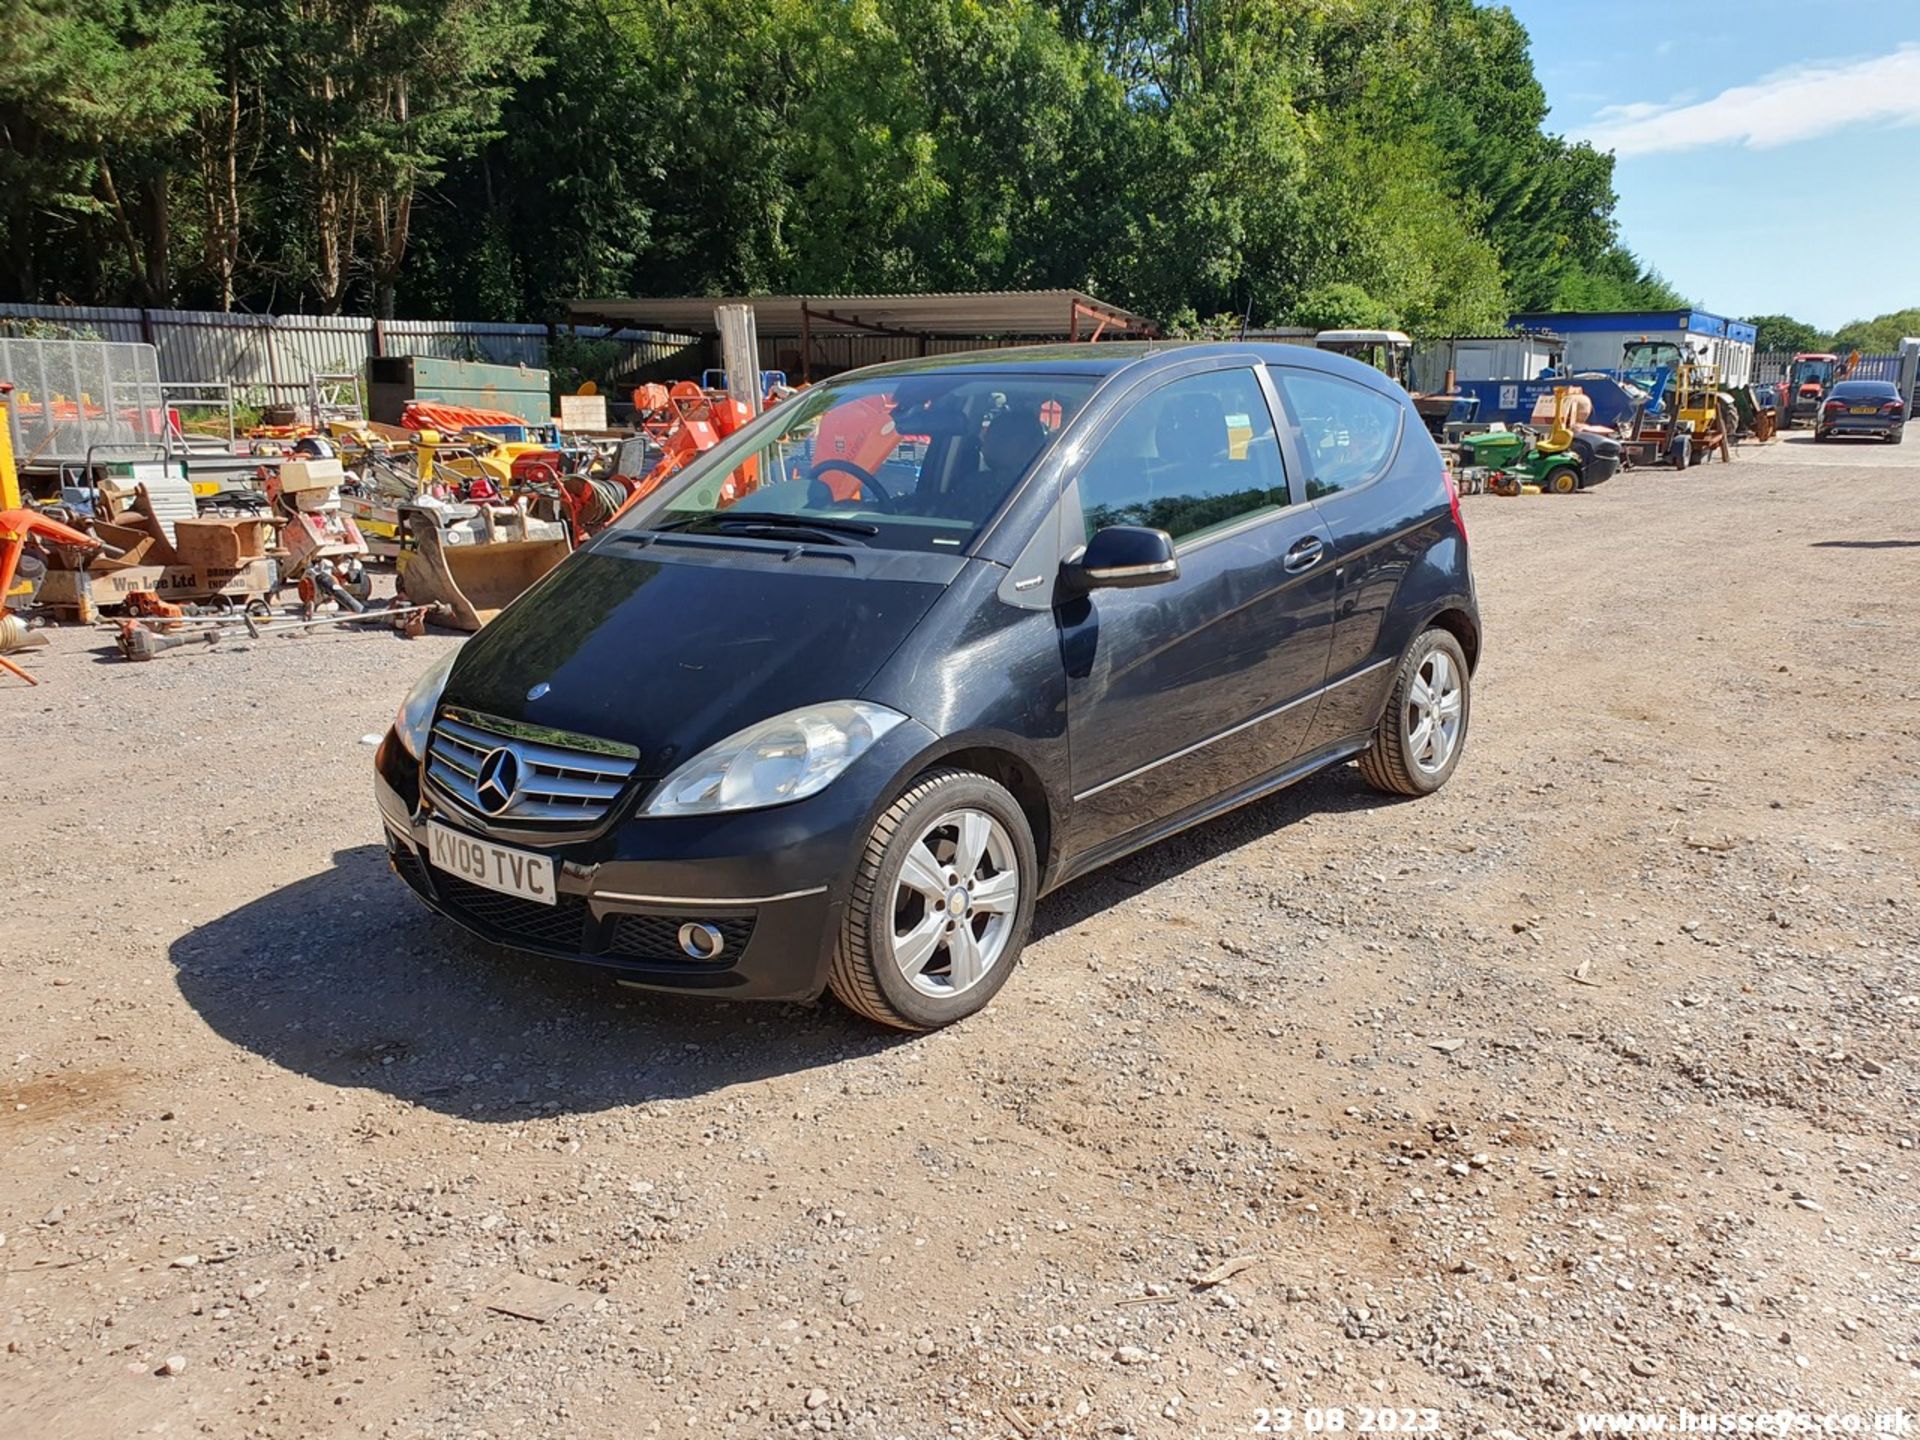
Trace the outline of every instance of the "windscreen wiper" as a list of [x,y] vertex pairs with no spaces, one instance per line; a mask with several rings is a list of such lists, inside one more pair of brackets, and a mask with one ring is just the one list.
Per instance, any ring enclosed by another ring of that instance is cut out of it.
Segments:
[[676,519],[644,527],[659,531],[682,531],[704,526],[715,528],[803,529],[834,536],[869,537],[880,535],[880,527],[869,522],[786,512],[721,511]]
[[872,537],[880,534],[880,527],[869,522],[784,512],[753,512],[731,513],[723,512],[710,517],[710,523],[717,528],[748,528],[801,531],[805,530],[838,537]]

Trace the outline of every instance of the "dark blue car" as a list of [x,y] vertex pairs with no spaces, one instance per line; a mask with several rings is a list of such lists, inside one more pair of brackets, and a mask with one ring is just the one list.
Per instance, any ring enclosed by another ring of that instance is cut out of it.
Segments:
[[1290,346],[1104,344],[974,353],[858,370],[786,400],[667,483],[538,584],[412,691],[377,754],[378,794],[394,868],[428,905],[488,939],[605,968],[631,984],[741,998],[809,998],[829,987],[855,1011],[902,1029],[936,1028],[978,1011],[1009,978],[1040,895],[1077,874],[1349,759],[1382,791],[1416,797],[1441,787],[1461,760],[1481,632],[1463,522],[1440,456],[1405,392],[1348,358]]
[[1903,438],[1906,407],[1895,384],[1888,380],[1843,380],[1834,385],[1821,405],[1816,422],[1814,440],[1824,441],[1837,436],[1863,436],[1899,445]]

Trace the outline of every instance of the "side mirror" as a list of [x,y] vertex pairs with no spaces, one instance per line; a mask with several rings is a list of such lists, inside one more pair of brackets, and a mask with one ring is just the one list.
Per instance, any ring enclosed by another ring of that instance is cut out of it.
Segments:
[[1178,578],[1179,566],[1172,538],[1164,531],[1140,526],[1118,525],[1099,529],[1078,554],[1062,564],[1062,577],[1072,589],[1084,592],[1100,588],[1129,588],[1163,583]]

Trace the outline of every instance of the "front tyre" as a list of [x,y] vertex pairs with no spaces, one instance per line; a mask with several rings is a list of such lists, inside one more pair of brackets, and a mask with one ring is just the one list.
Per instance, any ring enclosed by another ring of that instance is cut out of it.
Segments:
[[974,772],[943,768],[923,775],[878,818],[860,858],[843,926],[829,966],[828,984],[844,1005],[878,1023],[921,1032],[954,1023],[984,1008],[1007,979],[1029,933],[1037,888],[1038,866],[1031,830],[1018,804],[1001,785]]
[[1423,797],[1438,789],[1451,775],[1463,751],[1470,717],[1470,677],[1463,648],[1452,632],[1436,627],[1420,634],[1403,657],[1372,746],[1359,759],[1360,772],[1371,786],[1388,794]]

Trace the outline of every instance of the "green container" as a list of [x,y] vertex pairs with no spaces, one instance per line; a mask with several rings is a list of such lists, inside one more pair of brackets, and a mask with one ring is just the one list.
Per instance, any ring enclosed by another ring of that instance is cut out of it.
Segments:
[[488,409],[509,413],[534,426],[550,423],[553,414],[548,370],[419,356],[373,358],[368,363],[370,419],[397,426],[407,401],[416,400]]

